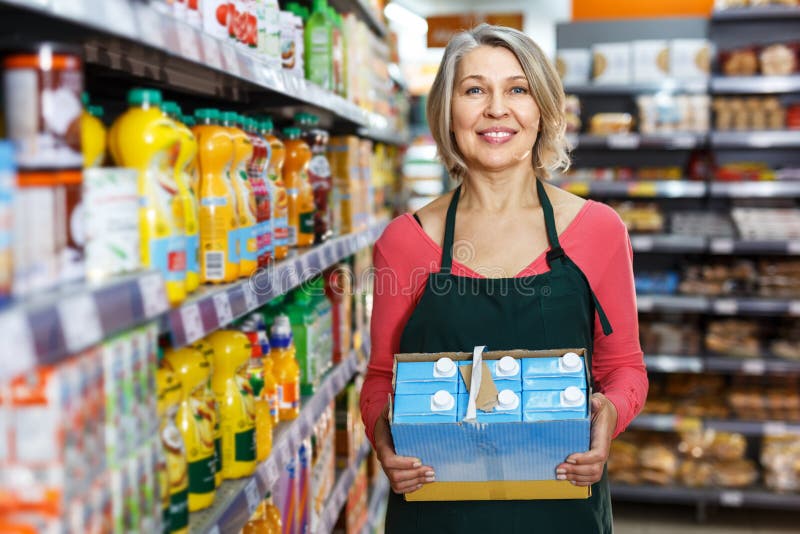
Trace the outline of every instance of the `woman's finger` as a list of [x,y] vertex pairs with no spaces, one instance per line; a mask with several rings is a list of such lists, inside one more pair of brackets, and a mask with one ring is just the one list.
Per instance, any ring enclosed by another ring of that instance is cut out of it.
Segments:
[[389,470],[388,476],[389,476],[391,482],[395,484],[412,481],[416,481],[419,483],[435,481],[435,475],[432,469],[425,467],[423,468],[409,470],[403,469],[393,470]]

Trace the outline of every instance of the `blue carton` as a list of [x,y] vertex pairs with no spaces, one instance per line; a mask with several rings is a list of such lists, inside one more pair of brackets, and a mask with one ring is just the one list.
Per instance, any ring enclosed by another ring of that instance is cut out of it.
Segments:
[[560,357],[531,358],[522,361],[522,387],[523,391],[561,390],[571,386],[582,388],[586,387],[585,359],[575,352],[569,352]]
[[446,391],[442,390],[432,395],[395,395],[394,418],[395,423],[438,423],[457,422],[457,403],[456,396]]
[[459,392],[459,382],[463,382],[459,376],[457,364],[449,358],[443,357],[435,361],[423,362],[398,362],[395,379],[395,393],[399,395],[432,395],[438,391],[443,390],[455,395]]
[[586,390],[571,386],[561,391],[523,391],[523,418],[525,422],[548,421],[583,418],[587,413],[587,403]]
[[[476,421],[479,423],[497,423],[518,422],[522,421],[522,408],[521,392],[515,392],[507,389],[499,392],[498,397],[499,403],[492,412],[485,412],[477,409]],[[458,395],[458,421],[463,421],[466,415],[469,395],[465,393]]]
[[[436,481],[404,497],[410,501],[573,499],[585,499],[591,495],[590,487],[580,487],[556,479],[555,469],[572,453],[588,451],[590,444],[590,416],[586,405],[578,417],[533,421],[498,422],[491,413],[475,422],[462,421],[431,422],[430,416],[423,416],[422,422],[406,419],[409,412],[402,395],[395,395],[390,406],[391,430],[397,455],[419,458],[436,471]],[[551,359],[556,361],[567,352],[574,352],[585,358],[585,349],[569,349],[534,351],[487,351],[482,354],[487,366],[507,355],[521,361],[523,374],[526,359]],[[395,354],[395,387],[399,365],[408,362],[433,362],[445,355],[460,365],[472,362],[472,352]],[[583,365],[581,386],[587,397],[591,394],[589,372]],[[459,416],[463,419],[464,411],[459,408]]]
[[522,392],[522,368],[521,361],[510,356],[504,356],[498,360],[491,360],[486,362],[496,386],[499,391],[507,389],[516,392]]

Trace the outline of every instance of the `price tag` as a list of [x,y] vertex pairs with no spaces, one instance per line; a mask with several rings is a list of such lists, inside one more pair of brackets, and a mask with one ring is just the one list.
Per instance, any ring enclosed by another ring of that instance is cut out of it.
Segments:
[[679,148],[690,149],[695,147],[697,143],[696,137],[688,134],[679,135],[675,135],[672,139],[671,144],[673,148]]
[[225,70],[230,74],[234,76],[241,77],[241,72],[238,54],[234,47],[227,43],[220,43],[220,48],[223,57]]
[[635,251],[643,252],[647,252],[653,250],[654,246],[654,240],[652,236],[642,235],[634,235],[630,237],[632,246]]
[[743,492],[739,491],[727,490],[729,491],[722,491],[720,494],[720,504],[724,506],[735,507],[739,507],[743,504],[744,500]]
[[139,4],[137,12],[139,23],[140,36],[144,41],[153,46],[160,48],[166,48],[166,43],[162,27],[162,15],[148,6]]
[[717,254],[731,254],[734,250],[734,241],[729,238],[715,238],[711,240],[710,247],[712,253]]
[[80,294],[63,299],[58,305],[58,311],[64,335],[66,346],[69,352],[73,353],[92,345],[103,338],[96,304],[91,294]]
[[653,310],[654,306],[654,299],[649,296],[637,296],[637,307],[639,311],[645,312],[649,312]]
[[195,302],[181,308],[180,313],[183,326],[185,340],[188,344],[202,338],[205,334],[205,330],[202,321],[199,308]]
[[800,240],[791,240],[786,242],[786,249],[788,254],[796,255],[800,254]]
[[33,368],[36,364],[36,356],[33,337],[27,317],[21,310],[13,310],[0,315],[0,354],[0,377],[5,379],[18,373]]
[[702,422],[700,418],[694,417],[676,417],[673,425],[675,430],[679,432],[689,432],[698,431],[702,429]]
[[252,311],[258,308],[258,298],[250,283],[247,283],[242,286],[242,288],[246,305],[248,311]]
[[219,70],[223,70],[222,57],[218,40],[206,33],[204,31],[201,36],[201,40],[203,49],[203,56],[206,64],[211,67]]
[[139,279],[138,283],[143,310],[145,318],[153,318],[167,311],[169,307],[167,300],[164,281],[158,273],[151,273]]
[[612,149],[622,149],[626,150],[639,148],[640,140],[639,136],[632,134],[612,134],[607,137],[607,146]]
[[297,286],[300,282],[297,270],[295,264],[287,266],[289,288],[293,288]]
[[227,325],[233,321],[233,316],[230,303],[230,300],[227,291],[213,295],[213,300],[219,324],[221,326]]
[[778,421],[769,421],[764,423],[762,427],[762,431],[763,435],[768,436],[781,436],[785,435],[789,433],[786,423]]
[[736,300],[732,299],[719,299],[714,302],[714,309],[716,313],[724,315],[733,315],[737,313],[738,307]]
[[795,301],[790,301],[788,305],[789,306],[788,313],[789,315],[796,316],[800,316],[800,300],[793,300]]
[[179,21],[174,25],[178,38],[180,51],[182,56],[187,59],[198,62],[201,61],[199,48],[196,31],[190,26]]
[[254,477],[245,485],[245,494],[247,502],[248,510],[248,516],[252,516],[258,507],[261,501],[261,497],[259,494],[258,486]]
[[743,373],[754,375],[763,375],[766,370],[766,364],[763,360],[759,359],[755,359],[742,362],[741,368]]

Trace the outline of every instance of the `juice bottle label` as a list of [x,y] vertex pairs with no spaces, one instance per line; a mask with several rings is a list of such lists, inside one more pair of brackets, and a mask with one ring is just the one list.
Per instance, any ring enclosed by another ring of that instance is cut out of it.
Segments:
[[251,428],[242,432],[236,433],[234,441],[235,451],[234,460],[243,462],[254,461],[256,458],[256,451],[255,428]]
[[212,462],[207,458],[203,458],[193,462],[189,462],[188,466],[189,482],[189,493],[202,494],[212,492],[215,488],[214,476],[215,474]]
[[184,237],[152,238],[150,244],[151,267],[160,271],[164,277],[166,281],[175,281],[179,282],[184,279],[186,267],[186,250],[184,245],[185,241]]
[[281,64],[284,69],[293,70],[296,65],[296,54],[297,56],[294,18],[292,13],[287,11],[279,11],[280,35],[280,48]]
[[239,233],[241,258],[243,260],[256,262],[258,258],[258,245],[257,247],[259,229],[257,225],[250,225],[240,229]]
[[228,261],[231,263],[237,263],[240,261],[239,248],[240,239],[239,236],[239,229],[235,228],[228,231],[228,239],[227,243],[228,247],[227,254],[228,252]]
[[275,247],[284,246],[288,246],[289,242],[289,234],[288,217],[283,217],[275,218],[273,221],[273,244]]
[[192,273],[199,274],[199,234],[186,235],[186,268],[187,272]]
[[282,396],[280,406],[280,410],[286,410],[295,409],[299,407],[300,392],[299,388],[299,384],[298,380],[293,382],[285,383],[282,387]]
[[189,519],[188,500],[189,489],[187,487],[181,491],[170,495],[168,512],[169,516],[169,532],[172,532],[188,528]]
[[299,213],[299,221],[300,233],[307,234],[314,234],[315,225],[314,221],[315,217],[315,212],[310,210],[309,212]]

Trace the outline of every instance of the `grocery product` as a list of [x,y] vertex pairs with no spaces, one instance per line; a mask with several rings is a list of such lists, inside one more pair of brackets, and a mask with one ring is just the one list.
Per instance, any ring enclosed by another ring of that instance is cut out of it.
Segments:
[[332,363],[339,363],[349,352],[352,344],[351,335],[352,299],[352,272],[347,264],[341,263],[334,266],[325,276],[326,280],[325,289],[326,295],[331,304],[332,349],[331,354]]
[[229,0],[228,5],[228,38],[230,42],[244,50],[254,50],[257,46],[257,20],[255,6],[255,0]]
[[213,422],[208,418],[204,409],[205,388],[209,378],[210,370],[207,362],[200,352],[190,347],[166,350],[161,365],[175,375],[181,383],[182,395],[178,412],[176,416],[176,423],[183,437],[187,456],[189,493],[188,500],[189,512],[205,509],[213,504],[215,496],[215,476],[216,470]]
[[298,54],[295,35],[295,15],[289,11],[279,11],[280,37],[281,59],[282,68],[294,73],[296,66]]
[[16,188],[16,175],[14,159],[14,149],[10,142],[0,141],[0,307],[11,297],[14,265],[12,256],[14,224],[14,204]]
[[99,106],[90,106],[86,104],[81,114],[81,146],[84,160],[83,164],[84,168],[88,168],[101,166],[105,160],[105,156],[107,140],[107,133],[104,125],[101,120],[104,114],[103,108]]
[[319,377],[325,374],[332,365],[333,345],[333,316],[332,305],[326,296],[325,289],[326,282],[323,276],[314,278],[310,283],[309,292],[316,315],[315,320],[316,322],[315,351],[317,363],[317,373]]
[[300,392],[304,395],[313,394],[319,381],[318,368],[319,370],[318,356],[315,350],[317,333],[316,315],[312,302],[311,296],[302,288],[294,293],[293,303],[285,310],[291,322],[293,344],[296,350],[296,356],[300,371]]
[[271,218],[272,224],[272,239],[274,258],[278,260],[285,258],[288,253],[289,229],[288,224],[288,208],[289,202],[283,176],[283,170],[286,153],[283,143],[274,135],[272,120],[268,119],[262,123],[261,132],[268,145],[267,185],[269,190],[270,202],[272,210]]
[[327,11],[328,18],[332,23],[332,55],[331,59],[332,63],[332,90],[341,96],[345,97],[347,93],[346,84],[347,77],[345,60],[346,56],[346,45],[344,32],[344,28],[341,15],[332,7],[328,6]]
[[199,176],[199,200],[201,281],[215,283],[230,282],[238,278],[239,270],[237,206],[235,194],[230,181],[229,174],[234,154],[234,146],[232,138],[228,130],[219,124],[219,111],[212,109],[200,109],[195,112],[198,122],[193,131],[198,143],[197,169]]
[[281,421],[288,421],[298,418],[300,407],[300,368],[295,358],[295,349],[292,337],[292,330],[289,318],[285,315],[277,315],[270,331],[271,358],[274,362],[274,372],[278,385],[280,397],[279,402],[279,416]]
[[330,137],[327,131],[319,127],[319,117],[312,114],[301,114],[300,126],[303,131],[303,138],[310,147],[312,155],[308,168],[308,179],[313,191],[315,208],[314,215],[314,235],[315,243],[319,243],[328,239],[332,234],[333,223],[332,218],[333,212],[331,204],[332,180],[331,168],[327,155],[327,147]]
[[159,470],[164,532],[172,534],[188,532],[188,466],[183,438],[175,422],[182,396],[182,386],[176,375],[164,367],[156,371],[156,378],[158,401],[159,433],[161,440],[161,463]]
[[311,157],[310,147],[300,138],[301,132],[300,128],[290,127],[284,129],[286,156],[283,171],[283,176],[288,198],[288,215],[289,229],[288,246],[308,246],[312,244],[314,239],[314,207],[313,192],[308,181],[308,167]]
[[211,385],[211,378],[214,373],[214,361],[213,348],[207,341],[203,339],[191,346],[201,354],[208,366],[209,374],[202,396],[204,401],[199,404],[199,410],[203,413],[203,417],[209,420],[213,429],[214,443],[214,449],[215,487],[219,487],[222,482],[222,448],[219,407]]
[[333,90],[332,59],[333,31],[332,24],[327,14],[326,9],[327,2],[323,0],[314,0],[312,13],[307,22],[305,30],[305,78],[327,90]]
[[631,51],[633,81],[638,82],[643,82],[662,81],[669,73],[670,69],[669,46],[668,41],[664,40],[636,40],[632,42],[632,53]]
[[715,97],[712,102],[712,108],[715,113],[715,129],[722,131],[738,130],[738,131],[771,129],[775,130],[784,129],[786,125],[787,109],[777,97]]
[[273,416],[271,412],[273,399],[268,395],[265,389],[266,377],[264,369],[262,346],[258,339],[258,331],[254,329],[250,331],[245,330],[243,324],[243,331],[250,341],[252,349],[248,370],[248,378],[253,391],[254,401],[256,453],[256,461],[260,463],[269,456],[272,446]]
[[670,75],[677,79],[705,79],[710,75],[711,53],[711,43],[706,39],[672,39],[670,43],[669,56],[670,54]]
[[242,332],[220,330],[209,335],[207,339],[214,351],[214,368],[211,384],[219,406],[222,441],[222,473],[224,479],[233,479],[253,475],[256,465],[255,415],[253,391],[248,379],[247,370],[252,350],[249,339]]
[[272,221],[272,198],[267,175],[271,148],[266,139],[261,135],[259,122],[254,119],[245,119],[245,130],[253,146],[253,156],[247,166],[247,173],[255,202],[256,224],[256,245],[258,252],[258,267],[262,268],[267,266],[272,258],[274,253]]
[[225,39],[228,35],[228,17],[233,3],[228,0],[202,0],[200,3],[202,18],[203,30],[218,39]]
[[257,50],[259,58],[266,63],[266,66],[276,70],[281,68],[281,57],[280,12],[280,8],[277,0],[256,0],[255,10],[256,10],[258,36],[257,37]]
[[186,292],[192,292],[198,288],[200,280],[199,263],[199,228],[197,200],[190,186],[193,180],[189,171],[190,166],[197,156],[197,142],[191,130],[181,121],[182,113],[180,106],[173,102],[164,102],[161,109],[172,120],[179,135],[178,149],[173,168],[173,179],[177,185],[178,191],[173,201],[173,213],[185,236],[186,252]]
[[239,256],[239,277],[245,277],[252,275],[258,267],[257,226],[255,199],[251,183],[248,178],[248,164],[252,158],[253,146],[248,136],[241,128],[241,118],[234,112],[225,112],[221,114],[222,125],[228,129],[234,144],[234,154],[229,173],[229,179],[236,198],[236,208],[238,228]]
[[615,83],[622,84],[629,83],[631,79],[631,48],[630,43],[625,42],[623,43],[600,43],[592,45],[593,63],[593,81],[596,83]]
[[311,487],[311,443],[309,437],[301,442],[298,452],[297,477],[297,510],[296,514],[297,532],[310,532],[310,521],[311,501],[310,497]]
[[297,451],[293,451],[293,455],[291,456],[276,485],[274,497],[275,503],[280,513],[282,525],[281,534],[291,534],[298,532],[297,527],[297,501],[298,497],[297,476],[298,462]]
[[82,188],[81,115],[82,109],[80,96],[83,89],[82,61],[79,49],[55,43],[38,43],[9,53],[2,60],[4,85],[5,133],[15,146],[18,171],[18,188],[15,201],[15,212],[14,275],[13,290],[15,295],[24,296],[51,288],[59,283],[80,279],[84,276],[81,198]]
[[161,112],[160,107],[162,99],[160,91],[149,89],[133,89],[128,94],[129,109],[115,121],[110,134],[112,151],[118,164],[136,169],[139,174],[138,191],[140,198],[139,220],[141,259],[142,267],[159,269],[166,282],[168,300],[173,303],[181,302],[186,297],[186,246],[180,223],[176,220],[173,208],[178,189],[170,163],[170,154],[179,142],[179,134],[172,121]]
[[[291,52],[287,54],[284,53],[284,44],[282,44],[282,67],[291,69],[292,74],[300,78],[304,78],[306,73],[305,66],[305,23],[308,18],[303,16],[303,9],[297,4],[293,2],[289,2],[286,6],[291,15],[287,20],[287,24],[291,25],[291,29],[287,29],[287,35],[291,37],[293,41],[290,46],[287,42],[286,46]],[[283,33],[284,21],[282,17],[281,22]]]
[[627,113],[597,113],[591,117],[589,125],[589,133],[596,135],[604,135],[626,133],[630,133],[633,129],[634,121],[632,116]]
[[578,85],[588,83],[591,67],[591,52],[587,49],[559,49],[557,52],[556,67],[563,84],[567,85],[572,84]]

